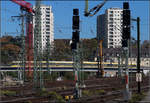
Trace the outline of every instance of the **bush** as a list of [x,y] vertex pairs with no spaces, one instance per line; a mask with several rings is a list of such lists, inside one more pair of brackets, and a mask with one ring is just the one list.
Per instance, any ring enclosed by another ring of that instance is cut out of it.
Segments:
[[48,96],[48,93],[45,88],[43,88],[37,92],[37,96],[42,96],[43,97]]
[[64,74],[64,78],[67,80],[74,80],[74,76],[73,72],[67,72],[65,73]]
[[82,92],[83,96],[90,96],[94,93],[88,90],[83,90]]
[[134,103],[138,101],[140,101],[144,98],[145,94],[143,93],[139,94],[133,94],[133,95],[130,101],[128,102],[130,103]]
[[57,95],[57,93],[55,92],[48,92],[48,97],[49,95],[51,99],[55,99]]
[[18,77],[18,73],[16,72],[7,72],[7,75],[12,76],[10,77],[17,78]]
[[90,73],[85,72],[81,72],[82,77],[80,77],[84,80],[88,79],[90,75]]
[[16,91],[3,90],[2,92],[1,90],[1,94],[7,96],[16,96]]
[[29,99],[28,103],[32,103]]
[[48,97],[49,95],[52,100],[56,100],[56,102],[61,103],[65,103],[65,101],[62,96],[59,95],[55,92],[48,92]]
[[59,103],[65,103],[65,101],[62,96],[59,95],[55,92],[49,92],[44,88],[42,88],[42,89],[38,91],[37,96],[47,97],[45,96],[50,97],[50,100],[54,100]]
[[96,90],[95,93],[96,94],[102,95],[106,93],[105,90],[104,90],[98,89],[100,90]]

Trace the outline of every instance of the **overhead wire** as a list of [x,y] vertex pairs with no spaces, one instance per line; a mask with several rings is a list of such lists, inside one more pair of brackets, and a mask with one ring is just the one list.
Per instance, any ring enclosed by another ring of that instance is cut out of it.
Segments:
[[[86,0],[85,11],[85,16],[88,16],[86,17],[90,16],[91,17],[95,15],[95,13],[96,15],[98,11],[103,7],[107,0],[104,0],[103,3],[101,3],[97,5],[88,11],[88,0]],[[93,12],[93,13],[92,14],[92,12]]]
[[[10,23],[14,23],[14,19],[13,21],[11,17],[10,19],[8,15],[11,14],[19,14],[17,12],[13,11],[10,9],[8,9],[8,3],[10,3],[6,1],[2,1],[3,5],[3,7],[1,9],[2,13],[3,11],[1,19],[4,21],[2,21],[3,29],[2,35],[6,36],[7,35],[11,35],[13,34],[8,32],[9,30],[10,29],[7,30],[8,27],[7,27]],[[16,32],[15,34],[17,34]]]

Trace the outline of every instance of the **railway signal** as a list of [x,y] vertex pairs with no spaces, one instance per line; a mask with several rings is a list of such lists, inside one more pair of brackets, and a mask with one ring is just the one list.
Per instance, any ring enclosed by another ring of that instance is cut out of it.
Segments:
[[75,94],[75,98],[77,99],[81,97],[81,91],[80,87],[79,87],[81,83],[80,82],[80,75],[79,77],[80,72],[79,74],[81,67],[81,61],[80,57],[79,44],[79,34],[80,30],[79,32],[80,25],[78,24],[80,24],[79,20],[80,22],[79,13],[79,9],[73,9],[73,17],[72,21],[73,21],[72,25],[73,23],[72,28],[73,29],[72,36],[72,40],[71,47],[73,55],[73,66],[75,73],[75,88],[74,92]]
[[131,97],[131,92],[129,90],[129,70],[128,65],[129,51],[130,37],[130,26],[131,28],[130,23],[130,15],[129,4],[128,2],[124,2],[123,5],[123,27],[122,40],[122,44],[123,50],[125,57],[124,55],[125,59],[125,78],[126,82],[125,86],[126,86],[124,94],[125,94],[124,97],[124,99],[128,101]]
[[73,27],[72,25],[73,30],[79,30],[79,13],[78,9],[73,9]]
[[130,13],[129,6],[128,2],[124,2],[123,5],[123,28],[122,41],[122,47],[128,47],[128,41],[130,38],[130,26],[131,28],[130,23]]
[[72,19],[73,23],[72,28],[73,29],[72,36],[72,40],[71,47],[72,51],[73,49],[77,49],[77,43],[79,43],[79,32],[80,24],[79,26],[80,22],[79,15],[79,10],[77,9],[73,9],[73,18]]

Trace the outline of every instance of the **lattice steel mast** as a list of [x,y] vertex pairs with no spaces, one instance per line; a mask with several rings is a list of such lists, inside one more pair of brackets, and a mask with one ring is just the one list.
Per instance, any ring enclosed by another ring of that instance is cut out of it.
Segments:
[[43,79],[42,74],[43,74],[41,70],[42,68],[42,62],[41,64],[42,60],[42,53],[41,49],[42,50],[41,35],[41,14],[40,5],[41,1],[39,0],[36,1],[35,12],[35,21],[34,36],[34,83],[35,89],[38,85],[38,77],[37,73],[38,75],[38,71],[39,69],[40,87],[41,89],[43,86]]
[[46,64],[48,72],[51,74],[51,68],[49,67],[50,65],[49,66],[50,62],[50,58],[51,52],[50,40],[50,36],[48,34],[47,36],[46,43],[47,41],[46,50]]
[[25,66],[26,58],[24,57],[26,57],[25,53],[26,55],[25,45],[25,41],[24,28],[24,19],[23,10],[21,10],[21,15],[22,19],[21,24],[21,38],[22,42],[21,51],[21,58],[22,58],[21,62],[22,66],[21,64],[22,68],[22,71],[20,80],[26,81],[25,80]]

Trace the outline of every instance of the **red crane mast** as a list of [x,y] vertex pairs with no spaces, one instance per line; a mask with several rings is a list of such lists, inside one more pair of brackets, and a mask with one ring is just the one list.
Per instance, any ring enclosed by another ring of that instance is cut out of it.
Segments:
[[24,8],[24,10],[30,13],[34,13],[34,9],[33,11],[32,6],[30,3],[23,0],[10,0],[13,2],[19,5],[23,8]]
[[25,47],[27,51],[26,50],[27,58],[28,63],[27,61],[26,64],[27,62],[26,66],[29,72],[28,71],[28,76],[31,77],[33,73],[32,72],[32,65],[31,61],[33,61],[33,15],[34,11],[31,4],[30,3],[23,0],[10,0],[13,2],[19,5],[20,5],[21,9],[21,10],[26,11],[26,36],[25,43],[26,47]]

